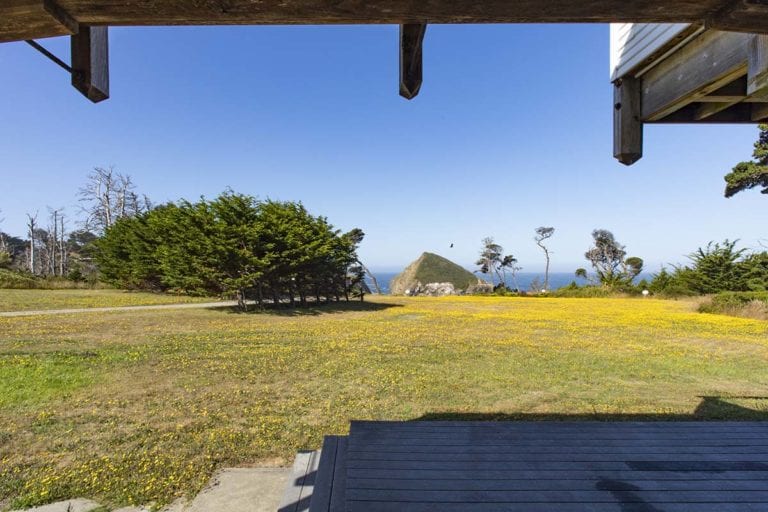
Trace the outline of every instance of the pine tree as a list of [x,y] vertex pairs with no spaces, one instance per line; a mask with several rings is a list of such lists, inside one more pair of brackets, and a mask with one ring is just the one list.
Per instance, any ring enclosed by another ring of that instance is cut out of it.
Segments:
[[753,160],[738,163],[724,178],[726,182],[725,197],[729,198],[742,191],[754,188],[758,188],[763,187],[761,193],[768,194],[768,124],[759,125],[760,132],[758,140],[754,143]]

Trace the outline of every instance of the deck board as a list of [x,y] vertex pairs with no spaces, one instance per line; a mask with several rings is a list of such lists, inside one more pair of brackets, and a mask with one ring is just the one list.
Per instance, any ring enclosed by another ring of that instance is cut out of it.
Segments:
[[708,512],[757,511],[768,512],[768,423],[754,422],[609,423],[591,422],[353,422],[337,467],[332,470],[338,480],[335,493],[343,490],[343,501],[337,497],[329,511],[348,512],[454,512],[517,512]]
[[334,480],[339,436],[326,436],[323,443],[317,473],[315,477],[313,492],[310,502],[309,512],[328,512],[332,510],[331,505],[331,499],[334,486]]

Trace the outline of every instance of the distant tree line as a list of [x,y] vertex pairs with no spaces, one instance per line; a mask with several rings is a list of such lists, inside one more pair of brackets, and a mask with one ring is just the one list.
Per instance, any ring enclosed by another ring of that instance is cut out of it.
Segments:
[[354,295],[362,298],[364,288],[363,277],[364,271],[356,252],[364,234],[359,228],[343,234],[322,217],[310,215],[301,203],[258,200],[250,196],[227,192],[212,200],[201,199],[196,202],[181,201],[160,206],[135,215],[117,219],[96,243],[96,258],[103,280],[121,288],[153,290],[176,290],[199,295],[235,295],[243,308],[247,299],[254,299],[258,304],[288,302],[292,304],[347,299]]
[[[496,293],[505,294],[510,292],[517,293],[521,292],[517,279],[517,273],[523,268],[518,265],[518,259],[512,254],[504,254],[504,248],[496,242],[493,237],[487,237],[482,240],[482,245],[478,260],[476,262],[477,268],[475,272],[488,276],[490,286]],[[546,264],[543,284],[536,278],[531,285],[531,290],[537,293],[549,291],[549,278],[551,258],[551,251],[545,243],[556,232],[554,227],[536,227],[534,240],[538,247],[544,252]],[[507,274],[512,282],[512,289],[507,286]]]
[[[624,246],[619,243],[610,231],[603,229],[597,229],[592,232],[593,244],[585,253],[585,257],[590,263],[595,273],[591,274],[584,268],[577,269],[576,276],[585,279],[590,287],[599,286],[606,289],[617,291],[635,288],[634,280],[643,271],[644,261],[638,257],[628,257]],[[517,265],[518,261],[512,254],[505,254],[502,246],[496,243],[491,236],[483,239],[479,258],[476,263],[478,267],[477,272],[487,275],[494,290],[499,294],[522,293],[517,282],[516,273],[523,268]],[[545,273],[542,281],[537,278],[531,282],[530,291],[536,293],[548,293],[550,289],[549,277],[552,252],[546,242],[555,234],[555,227],[542,226],[535,229],[534,241],[544,254],[545,264]],[[507,286],[507,272],[510,276],[513,288]],[[579,288],[575,281],[570,288]]]
[[37,212],[27,214],[27,238],[15,237],[0,230],[0,268],[12,271],[0,275],[0,287],[60,287],[80,281],[103,282],[122,288],[161,291],[170,290],[200,295],[226,295],[236,297],[243,308],[250,298],[261,304],[287,302],[292,304],[362,297],[367,288],[362,278],[367,270],[358,259],[356,251],[364,236],[359,228],[342,234],[323,217],[311,216],[300,203],[257,200],[249,196],[228,192],[211,201],[203,199],[196,202],[181,201],[155,207],[146,196],[138,193],[132,178],[111,168],[94,168],[79,191],[79,215],[69,215],[61,208],[48,208],[48,217],[41,220]]
[[135,192],[135,186],[131,177],[120,173],[111,168],[100,168],[96,167],[87,177],[85,185],[78,191],[78,198],[81,205],[77,214],[68,214],[64,208],[47,208],[48,216],[42,219],[38,211],[26,213],[26,238],[15,237],[0,230],[0,268],[18,271],[35,278],[59,278],[76,282],[83,281],[95,282],[99,276],[94,262],[93,243],[107,228],[120,218],[133,216],[152,208],[149,200]]
[[90,232],[80,229],[68,230],[68,220],[62,209],[49,210],[47,222],[42,224],[37,213],[27,215],[27,238],[22,238],[0,231],[0,269],[12,270],[40,278],[58,278],[76,281],[83,281],[89,278],[95,279],[95,269],[93,265],[92,242],[98,237]]

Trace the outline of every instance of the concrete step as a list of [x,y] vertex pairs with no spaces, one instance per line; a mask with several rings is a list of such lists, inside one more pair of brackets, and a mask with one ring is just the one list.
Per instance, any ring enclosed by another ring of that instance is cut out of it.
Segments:
[[301,451],[297,455],[286,486],[279,506],[277,510],[280,512],[309,512],[310,500],[314,489],[315,479],[321,458],[322,450],[315,450],[313,451]]

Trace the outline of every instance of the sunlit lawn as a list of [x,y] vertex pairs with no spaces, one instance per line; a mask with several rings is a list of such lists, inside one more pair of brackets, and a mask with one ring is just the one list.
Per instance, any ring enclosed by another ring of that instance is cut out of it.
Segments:
[[197,302],[211,302],[217,299],[193,297],[181,295],[160,294],[133,292],[106,289],[92,290],[28,290],[0,289],[0,312],[60,309],[132,306],[188,303]]
[[224,466],[290,464],[297,449],[318,447],[324,434],[345,433],[350,419],[415,419],[424,417],[554,419],[581,417],[600,419],[684,419],[697,418],[768,419],[768,371],[768,322],[696,313],[686,302],[633,299],[548,299],[472,298],[416,299],[379,298],[372,303],[320,308],[308,314],[241,314],[209,310],[163,310],[0,319],[0,506],[37,504],[75,496],[91,497],[112,505],[168,501],[200,489],[216,468]]

